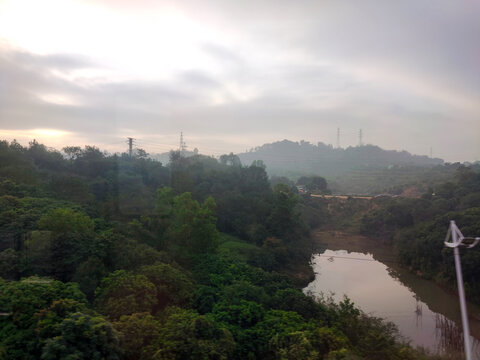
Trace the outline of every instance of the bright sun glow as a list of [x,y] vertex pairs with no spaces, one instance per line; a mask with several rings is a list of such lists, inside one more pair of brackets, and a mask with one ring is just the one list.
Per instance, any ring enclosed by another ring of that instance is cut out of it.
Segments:
[[42,101],[53,104],[58,105],[71,106],[75,106],[80,105],[79,101],[75,99],[71,96],[62,94],[58,94],[50,93],[51,94],[46,94],[38,95],[38,96]]
[[31,141],[35,140],[40,143],[60,149],[67,144],[73,143],[74,144],[81,144],[85,143],[85,139],[81,139],[73,133],[65,130],[42,128],[38,128],[36,129],[13,130],[7,129],[0,129],[1,138],[10,141],[14,139],[24,146],[28,146]]
[[31,131],[34,135],[50,137],[56,137],[65,136],[69,134],[69,132],[64,131],[60,130],[50,129],[35,129]]
[[19,0],[4,0],[0,5],[0,38],[39,54],[63,53],[78,54],[94,54],[95,60],[110,67],[124,76],[167,78],[177,71],[185,71],[197,66],[214,72],[218,67],[210,57],[202,51],[201,44],[214,39],[221,42],[224,36],[221,32],[195,21],[177,9],[170,6],[159,6],[147,11],[133,14],[123,11],[113,11],[104,7],[72,0],[47,0],[43,1]]
[[0,129],[0,134],[4,137],[18,140],[22,142],[29,141],[35,139],[55,138],[64,137],[72,134],[73,133],[64,130],[52,129],[39,128],[35,129],[15,130]]

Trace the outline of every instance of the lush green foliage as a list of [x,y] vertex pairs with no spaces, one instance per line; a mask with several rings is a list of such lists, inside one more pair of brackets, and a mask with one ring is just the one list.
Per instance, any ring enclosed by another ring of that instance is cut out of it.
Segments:
[[58,335],[47,340],[42,350],[41,359],[46,360],[66,359],[117,360],[121,358],[121,350],[116,332],[111,324],[107,322],[101,317],[82,313],[73,313],[67,317],[60,323],[56,329]]
[[0,282],[0,311],[4,314],[0,319],[0,352],[7,359],[55,359],[69,356],[80,359],[117,359],[120,350],[116,344],[118,340],[115,332],[110,324],[87,308],[85,296],[74,283],[63,283],[59,281],[42,278],[30,277],[20,281]]
[[[317,302],[294,287],[290,278],[277,272],[307,263],[310,255],[308,238],[309,224],[318,225],[311,219],[306,223],[303,216],[309,209],[325,222],[327,205],[300,198],[291,184],[279,181],[272,189],[261,160],[244,167],[233,154],[216,159],[196,155],[186,159],[178,153],[171,153],[171,164],[167,167],[146,158],[145,153],[138,152],[135,157],[108,155],[93,147],[69,147],[64,149],[65,156],[33,141],[28,148],[3,141],[0,145],[0,228],[3,236],[0,247],[0,304],[0,357],[10,359],[338,359],[346,358],[383,359],[416,359],[418,354],[396,340],[396,332],[388,325],[364,315],[348,301],[338,305]],[[318,179],[311,183],[322,189],[325,184]]]

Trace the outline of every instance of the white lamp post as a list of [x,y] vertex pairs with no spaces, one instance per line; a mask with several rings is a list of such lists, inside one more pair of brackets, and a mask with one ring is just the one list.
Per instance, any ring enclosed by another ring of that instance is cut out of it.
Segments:
[[[472,360],[472,350],[470,340],[470,336],[468,318],[465,297],[462,272],[459,251],[458,247],[461,245],[470,248],[474,247],[480,241],[480,237],[475,238],[465,237],[463,235],[456,225],[452,219],[445,241],[445,245],[448,247],[454,248],[454,255],[456,272],[457,282],[460,304],[462,321],[464,340],[464,344],[466,360]],[[464,244],[463,240],[475,240],[470,244]],[[447,242],[451,235],[452,242]]]

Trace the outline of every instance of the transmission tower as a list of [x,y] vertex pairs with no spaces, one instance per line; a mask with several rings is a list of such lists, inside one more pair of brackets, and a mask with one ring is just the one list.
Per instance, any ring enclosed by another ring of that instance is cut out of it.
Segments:
[[359,145],[357,146],[362,146],[363,144],[363,132],[361,128],[359,131]]
[[131,159],[133,152],[133,142],[135,139],[131,137],[127,137],[127,141],[129,148],[129,156]]
[[185,142],[184,141],[183,136],[183,132],[181,132],[180,138],[179,151],[182,153],[180,154],[184,154],[187,148],[187,146]]
[[337,128],[337,142],[336,147],[339,148],[340,148],[340,128]]

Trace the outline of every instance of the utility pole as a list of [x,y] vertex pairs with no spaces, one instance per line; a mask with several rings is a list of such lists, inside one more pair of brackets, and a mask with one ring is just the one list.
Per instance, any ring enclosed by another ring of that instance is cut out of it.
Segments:
[[130,137],[127,137],[129,149],[129,157],[132,158],[133,150],[133,144],[134,138]]
[[[463,280],[459,250],[458,246],[464,246],[468,248],[472,248],[477,245],[480,240],[480,237],[472,238],[474,237],[464,237],[463,235],[456,225],[455,221],[451,220],[449,229],[444,244],[448,247],[454,248],[454,256],[457,282],[460,304],[462,322],[464,342],[464,348],[466,360],[472,360],[472,350],[470,340],[470,335],[467,310],[465,296]],[[473,243],[469,244],[463,244],[464,240],[473,240]],[[452,242],[447,242],[451,235]]]
[[359,145],[357,146],[362,146],[363,144],[363,133],[361,128],[359,131]]
[[431,146],[430,149],[430,158],[433,158],[433,150]]
[[335,147],[340,148],[340,128],[337,128],[337,146]]

